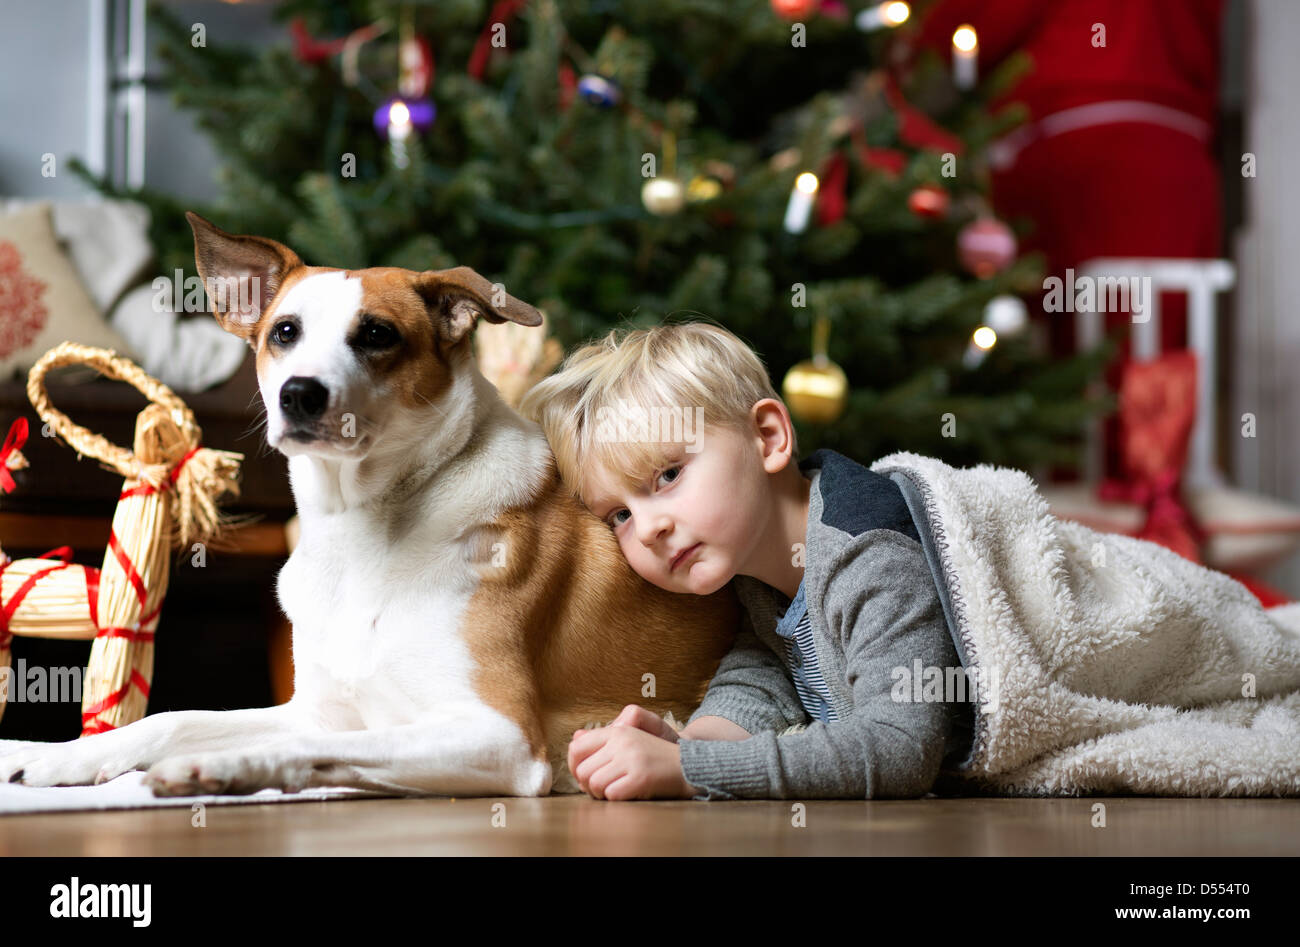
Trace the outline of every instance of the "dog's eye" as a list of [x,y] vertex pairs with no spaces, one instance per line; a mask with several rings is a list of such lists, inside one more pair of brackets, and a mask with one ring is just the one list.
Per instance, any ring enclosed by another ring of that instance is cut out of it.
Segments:
[[363,326],[358,340],[361,345],[368,348],[380,349],[392,347],[400,341],[400,336],[393,328],[383,323],[371,322]]
[[278,324],[274,327],[271,334],[274,340],[280,344],[288,344],[293,342],[297,338],[298,330],[296,325],[292,322],[285,321]]

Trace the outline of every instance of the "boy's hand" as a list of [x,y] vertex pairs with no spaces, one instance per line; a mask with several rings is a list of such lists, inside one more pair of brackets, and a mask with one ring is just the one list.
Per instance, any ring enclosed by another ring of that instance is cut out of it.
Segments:
[[609,726],[631,726],[674,743],[678,742],[678,732],[663,718],[654,712],[635,704],[627,705]]
[[569,746],[568,761],[570,769],[581,788],[597,799],[622,800],[665,798],[691,798],[700,791],[687,782],[681,768],[680,749],[673,743],[633,726],[608,726],[591,731],[577,730]]

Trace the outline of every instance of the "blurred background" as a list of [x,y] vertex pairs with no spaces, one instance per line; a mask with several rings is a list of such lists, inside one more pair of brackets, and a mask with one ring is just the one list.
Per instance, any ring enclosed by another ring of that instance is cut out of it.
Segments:
[[[1286,315],[1289,259],[1300,247],[1300,195],[1285,168],[1300,139],[1300,115],[1283,101],[1300,79],[1288,38],[1300,34],[1300,5],[1288,0],[607,0],[176,2],[34,0],[4,4],[0,23],[0,424],[41,424],[26,395],[25,373],[48,347],[67,339],[117,349],[180,393],[198,416],[207,444],[245,453],[241,497],[225,505],[267,527],[203,568],[177,563],[162,620],[175,645],[162,649],[149,709],[251,706],[289,697],[288,633],[271,594],[293,508],[283,460],[264,446],[251,352],[218,328],[186,281],[195,275],[187,208],[229,231],[273,236],[319,266],[471,267],[544,311],[546,326],[519,336],[478,328],[479,363],[512,402],[569,348],[616,327],[706,317],[730,328],[758,351],[796,418],[802,455],[827,446],[866,464],[896,450],[930,454],[956,466],[991,463],[1030,471],[1057,515],[1158,542],[1239,579],[1267,605],[1300,599],[1300,322]],[[78,562],[97,566],[121,482],[53,439],[31,437],[0,501],[0,544],[14,558],[72,544]],[[50,383],[53,401],[86,428],[127,445],[144,398],[124,385],[81,372]],[[13,703],[0,734],[58,739],[67,719]],[[13,649],[34,663],[75,663],[86,643],[24,639]]]

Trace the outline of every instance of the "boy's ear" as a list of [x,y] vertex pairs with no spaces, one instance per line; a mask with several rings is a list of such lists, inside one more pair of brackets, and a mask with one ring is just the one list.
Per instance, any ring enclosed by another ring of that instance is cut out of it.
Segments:
[[450,345],[455,345],[472,330],[475,317],[481,317],[492,323],[514,322],[526,326],[542,325],[542,315],[534,307],[510,295],[466,265],[449,269],[423,272],[415,277],[414,288],[424,299],[439,335]]
[[194,234],[196,266],[218,322],[226,331],[245,339],[252,347],[259,321],[289,273],[304,264],[290,248],[268,238],[226,233],[195,213],[187,211],[186,216]]

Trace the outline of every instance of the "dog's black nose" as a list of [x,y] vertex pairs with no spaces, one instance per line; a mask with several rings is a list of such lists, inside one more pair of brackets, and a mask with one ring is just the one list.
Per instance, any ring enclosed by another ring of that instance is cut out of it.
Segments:
[[309,421],[318,417],[323,413],[328,401],[328,389],[314,378],[295,376],[286,381],[282,387],[280,395],[280,406],[287,420],[297,421]]

